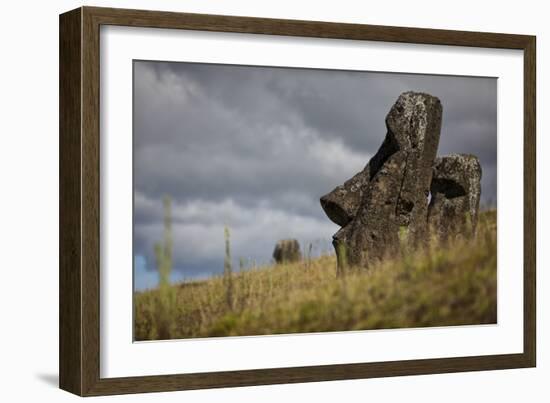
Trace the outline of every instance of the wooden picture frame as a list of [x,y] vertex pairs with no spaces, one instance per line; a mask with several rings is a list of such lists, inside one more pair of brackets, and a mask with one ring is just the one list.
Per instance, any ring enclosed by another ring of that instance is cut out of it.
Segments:
[[[518,368],[536,366],[536,287],[536,170],[535,150],[536,78],[536,41],[534,36],[366,25],[193,14],[151,11],[82,7],[60,15],[60,318],[60,388],[78,395],[86,396],[304,382]],[[100,378],[99,256],[100,230],[99,113],[100,109],[99,80],[100,25],[119,25],[124,26],[328,38],[524,50],[524,228],[523,353],[496,355],[330,365],[118,378]]]

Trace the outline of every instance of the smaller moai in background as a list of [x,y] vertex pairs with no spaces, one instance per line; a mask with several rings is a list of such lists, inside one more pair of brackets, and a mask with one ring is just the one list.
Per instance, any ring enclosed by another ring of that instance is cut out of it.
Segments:
[[277,264],[288,263],[300,261],[302,257],[299,242],[295,239],[284,239],[286,240],[281,240],[276,243],[273,253],[273,258]]
[[430,188],[431,198],[428,210],[428,223],[432,233],[439,239],[443,241],[451,240],[457,236],[474,236],[476,232],[481,190],[481,178],[482,172],[480,162],[476,156],[468,154],[453,154],[437,158],[434,162],[431,186]]

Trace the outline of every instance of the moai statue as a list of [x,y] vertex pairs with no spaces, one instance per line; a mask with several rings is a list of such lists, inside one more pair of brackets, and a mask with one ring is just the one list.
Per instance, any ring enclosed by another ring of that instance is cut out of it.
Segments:
[[469,237],[475,235],[477,226],[481,188],[481,177],[482,173],[481,166],[477,157],[469,154],[453,154],[436,158],[433,169],[433,177],[431,187],[431,198],[428,210],[428,224],[433,233],[441,240],[446,241],[458,235]]
[[299,242],[295,239],[285,239],[277,242],[273,253],[273,257],[277,264],[285,263],[294,262],[301,260],[301,255]]
[[424,93],[406,92],[401,94],[386,116],[387,134],[379,150],[362,171],[346,182],[321,198],[321,204],[328,217],[342,227],[333,237],[333,244],[338,255],[345,251],[347,263],[353,266],[368,267],[369,263],[397,250],[399,246],[399,233],[402,227],[406,229],[408,242],[415,245],[427,239],[428,228],[427,219],[428,200],[432,175],[432,167],[438,148],[441,127],[442,107],[438,98]]

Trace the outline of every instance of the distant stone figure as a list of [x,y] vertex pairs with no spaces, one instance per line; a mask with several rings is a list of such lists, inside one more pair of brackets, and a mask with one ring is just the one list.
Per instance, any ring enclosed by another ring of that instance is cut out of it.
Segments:
[[277,242],[273,252],[273,257],[277,264],[285,263],[294,262],[301,260],[301,255],[299,242],[295,239],[285,239]]
[[469,154],[453,154],[437,158],[434,163],[431,190],[431,198],[428,211],[428,222],[431,230],[442,240],[447,240],[459,234],[473,236],[476,231],[481,190],[481,179],[482,171],[478,158]]
[[399,236],[400,228],[406,227],[408,231],[407,241],[413,244],[426,240],[428,227],[427,220],[428,198],[432,176],[432,167],[437,151],[441,127],[442,107],[439,99],[428,94],[415,92],[405,92],[399,96],[386,117],[387,134],[380,148],[362,171],[346,182],[321,198],[321,205],[328,217],[342,227],[333,237],[333,243],[340,262],[340,255],[344,249],[347,263],[353,266],[368,267],[371,262],[397,250],[400,241]]

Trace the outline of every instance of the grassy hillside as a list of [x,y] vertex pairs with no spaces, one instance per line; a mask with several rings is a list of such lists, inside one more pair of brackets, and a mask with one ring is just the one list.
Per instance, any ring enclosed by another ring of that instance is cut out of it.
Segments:
[[477,239],[456,241],[449,245],[431,245],[427,250],[403,254],[383,262],[368,270],[352,270],[345,276],[336,278],[336,262],[334,256],[325,256],[309,261],[266,267],[226,276],[219,276],[202,282],[189,282],[135,294],[135,340],[152,340],[162,338],[181,338],[313,332],[495,323],[497,310],[496,297],[496,211],[481,213]]

